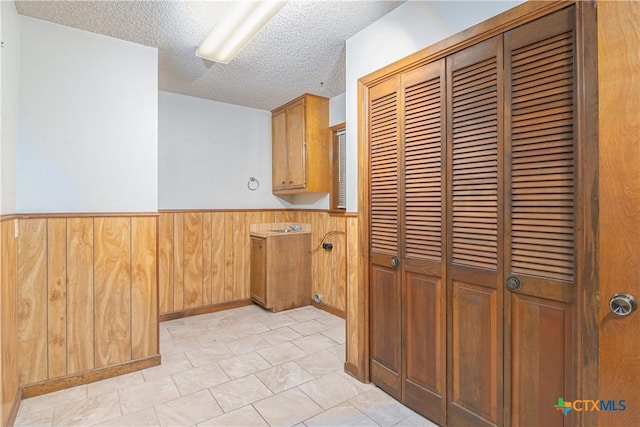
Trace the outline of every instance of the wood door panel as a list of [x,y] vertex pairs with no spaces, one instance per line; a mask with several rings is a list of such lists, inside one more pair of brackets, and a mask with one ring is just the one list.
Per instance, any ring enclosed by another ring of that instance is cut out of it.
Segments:
[[397,271],[385,268],[374,266],[371,273],[372,278],[371,295],[371,308],[376,317],[376,327],[372,331],[372,359],[395,372],[400,372],[399,342],[400,316],[397,280]]
[[556,397],[574,396],[574,389],[572,383],[574,373],[572,355],[574,323],[572,309],[570,305],[533,297],[511,294],[511,386],[512,394],[511,421],[513,425],[524,426],[561,426],[568,422],[563,413],[556,410],[553,406]]
[[287,133],[286,110],[282,110],[272,115],[272,161],[273,165],[272,188],[275,189],[285,188],[287,182],[287,178],[286,174],[288,169],[287,146]]
[[410,407],[437,422],[444,423],[445,419],[445,412],[444,407],[446,399],[445,385],[446,381],[446,352],[444,302],[446,292],[441,281],[438,277],[428,276],[413,272],[406,272],[404,281],[405,291],[404,308],[405,312],[404,347],[403,401]]
[[450,333],[451,337],[451,404],[475,414],[478,423],[498,423],[498,389],[501,376],[501,359],[498,334],[501,314],[499,311],[497,290],[467,283],[453,281],[451,307],[452,317]]
[[287,129],[288,133],[287,140],[287,158],[288,174],[286,184],[286,188],[303,188],[306,183],[306,177],[305,162],[306,153],[305,145],[306,141],[305,122],[305,104],[303,100],[287,108]]

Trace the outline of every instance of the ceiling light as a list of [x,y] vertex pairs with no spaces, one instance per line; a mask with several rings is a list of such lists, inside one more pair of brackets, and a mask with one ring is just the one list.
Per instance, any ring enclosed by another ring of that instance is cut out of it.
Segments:
[[225,64],[229,63],[270,20],[287,2],[281,1],[235,1],[217,23],[209,35],[196,51],[196,56],[209,60]]

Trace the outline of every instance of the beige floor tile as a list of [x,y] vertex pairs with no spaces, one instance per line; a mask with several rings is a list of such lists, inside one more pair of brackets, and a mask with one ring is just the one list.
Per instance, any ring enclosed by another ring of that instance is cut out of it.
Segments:
[[261,334],[260,336],[271,344],[273,345],[277,345],[297,339],[301,338],[303,336],[294,331],[289,327],[281,327],[283,328],[274,329],[268,332]]
[[191,323],[189,324],[178,325],[167,328],[167,330],[172,337],[177,338],[185,338],[197,336],[204,335],[210,331],[206,323]]
[[270,396],[273,394],[254,374],[218,385],[209,389],[224,412],[229,412],[239,408]]
[[312,418],[305,421],[305,425],[310,427],[333,426],[368,426],[377,427],[378,425],[375,421],[368,417],[350,404],[345,403],[332,408],[317,415]]
[[299,322],[303,322],[315,319],[321,318],[326,314],[321,310],[317,309],[311,306],[307,306],[305,307],[297,308],[286,312],[288,316]]
[[289,327],[301,335],[306,336],[310,335],[327,330],[328,327],[316,319],[292,325]]
[[115,418],[97,424],[93,427],[153,427],[159,425],[159,421],[156,415],[155,408],[151,407]]
[[244,337],[228,343],[227,345],[232,352],[236,355],[240,355],[268,348],[272,346],[271,344],[259,336],[252,336]]
[[222,414],[222,410],[215,401],[209,390],[201,390],[201,391],[159,404],[155,405],[156,413],[161,426],[191,426]]
[[210,332],[204,335],[198,336],[196,338],[201,347],[206,348],[210,346],[216,346],[219,344],[227,344],[231,342],[235,341],[239,339],[239,337],[230,331],[226,331],[222,329],[218,329],[217,328],[215,332],[210,329]]
[[345,342],[345,328],[343,327],[333,327],[333,328],[322,331],[324,332],[321,333],[334,341],[339,344],[344,344]]
[[254,406],[270,426],[289,426],[310,418],[322,412],[322,408],[297,388],[294,388],[255,403]]
[[303,350],[291,343],[287,342],[282,344],[258,351],[261,356],[274,366],[300,358],[305,356],[306,354]]
[[195,350],[199,349],[201,345],[198,339],[198,336],[192,336],[188,337],[174,337],[166,339],[160,342],[160,351],[163,357],[168,356],[184,353],[186,351]]
[[123,414],[135,412],[152,406],[160,403],[180,397],[180,394],[172,378],[170,377],[165,377],[151,381],[146,381],[145,383],[129,387],[118,391],[120,398],[120,402]]
[[[242,337],[259,334],[270,330],[268,327],[259,322],[236,321],[235,319],[231,323],[226,329],[239,337]],[[215,331],[216,330],[212,328]]]
[[55,406],[54,415],[52,426],[73,426],[92,425],[121,415],[118,393],[115,391],[86,399],[81,402],[74,402]]
[[334,373],[308,382],[299,386],[300,389],[325,409],[328,409],[346,401],[360,394],[362,391],[354,382],[343,377],[338,373]]
[[211,364],[192,369],[173,375],[174,381],[178,389],[183,396],[229,381],[229,378],[217,363],[211,363]]
[[178,354],[168,355],[169,356],[162,355],[161,365],[145,369],[141,371],[145,381],[152,381],[168,377],[174,374],[194,368],[193,366],[183,352]]
[[374,420],[375,422],[384,427],[391,426],[414,414],[415,413],[395,400],[378,388],[374,388],[357,396],[348,402]]
[[249,405],[228,413],[199,424],[198,427],[245,427],[254,426],[258,427],[263,426],[269,426],[266,422],[253,406]]
[[315,354],[312,354],[300,359],[296,360],[296,363],[314,376],[318,377],[338,371],[342,371],[344,368],[344,359],[338,356],[334,349],[327,349]]
[[334,347],[338,344],[331,339],[320,333],[315,334],[311,335],[292,341],[295,345],[299,347],[303,350],[308,354],[317,353],[328,348]]
[[185,355],[194,367],[198,367],[222,360],[224,360],[235,356],[235,355],[228,346],[222,343],[218,343],[207,347],[185,352]]
[[261,321],[264,325],[273,330],[277,329],[291,325],[297,324],[298,322],[289,316],[281,313],[276,314],[272,314],[262,319]]
[[394,427],[438,427],[438,425],[423,417],[418,414],[414,414],[394,425]]
[[15,422],[15,426],[45,427],[51,427],[53,419],[54,413],[55,408],[52,406],[47,408],[37,411],[22,413],[17,416]]
[[87,398],[87,386],[85,385],[75,387],[23,400],[20,406],[19,415],[24,416],[31,416],[33,413],[68,403],[79,403],[85,401]]
[[268,368],[272,366],[256,352],[253,352],[218,362],[220,366],[231,379],[239,378]]
[[88,397],[93,397],[98,395],[116,391],[121,388],[125,388],[134,385],[144,383],[144,377],[141,371],[140,371],[130,373],[87,384],[87,389]]
[[294,362],[289,362],[257,373],[256,375],[273,393],[278,393],[314,379],[314,377]]

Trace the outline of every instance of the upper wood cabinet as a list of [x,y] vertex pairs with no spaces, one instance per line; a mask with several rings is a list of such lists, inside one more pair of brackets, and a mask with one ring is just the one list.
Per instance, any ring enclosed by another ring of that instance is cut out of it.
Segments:
[[272,188],[274,194],[293,194],[311,192],[329,192],[331,187],[330,164],[330,140],[328,132],[329,112],[329,99],[306,94],[272,111],[272,159],[273,177]]

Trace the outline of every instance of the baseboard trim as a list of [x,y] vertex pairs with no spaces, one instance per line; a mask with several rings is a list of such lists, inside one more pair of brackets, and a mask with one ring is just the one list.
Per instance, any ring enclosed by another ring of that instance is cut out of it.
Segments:
[[155,355],[106,367],[83,372],[27,385],[22,387],[22,398],[24,399],[76,386],[90,383],[128,373],[144,369],[150,367],[160,365],[161,361],[161,356],[157,354]]
[[192,308],[180,311],[162,314],[159,317],[160,322],[178,319],[198,315],[242,307],[253,304],[252,299],[244,299],[246,300],[241,300],[194,308]]
[[16,393],[6,420],[6,426],[14,426],[15,422],[20,406],[22,398],[22,391],[23,393],[22,387],[18,387]]
[[317,303],[313,301],[312,300],[312,305],[317,308],[337,316],[343,319],[346,319],[346,312],[343,310],[338,309],[334,307],[327,305],[323,303]]

